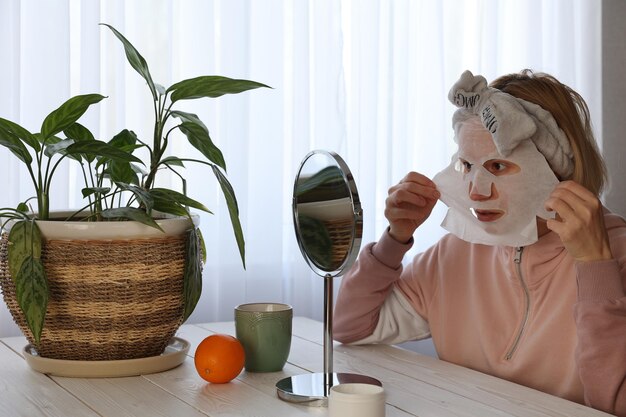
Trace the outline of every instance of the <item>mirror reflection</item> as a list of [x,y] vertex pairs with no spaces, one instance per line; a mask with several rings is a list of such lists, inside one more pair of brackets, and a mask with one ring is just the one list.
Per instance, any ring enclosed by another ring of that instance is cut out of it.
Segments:
[[362,230],[361,210],[353,180],[345,164],[338,155],[324,151],[314,151],[305,157],[296,180],[294,192],[294,221],[300,249],[312,268],[320,275],[331,274],[340,274],[353,260],[353,252],[358,251],[358,243],[355,248],[355,241],[361,238]]

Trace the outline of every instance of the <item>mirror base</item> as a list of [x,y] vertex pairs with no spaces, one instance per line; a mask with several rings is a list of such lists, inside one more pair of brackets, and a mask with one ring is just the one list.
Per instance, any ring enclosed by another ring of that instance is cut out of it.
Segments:
[[342,383],[361,383],[382,386],[381,382],[374,378],[358,374],[344,373],[312,373],[293,376],[282,379],[276,385],[278,397],[285,401],[309,406],[320,407],[326,407],[328,404],[328,395],[331,387]]

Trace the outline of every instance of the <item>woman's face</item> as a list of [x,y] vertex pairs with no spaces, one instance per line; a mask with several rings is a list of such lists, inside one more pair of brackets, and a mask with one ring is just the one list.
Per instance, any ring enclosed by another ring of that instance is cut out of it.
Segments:
[[504,189],[500,190],[499,177],[518,175],[522,172],[519,165],[512,161],[504,158],[498,154],[490,133],[481,125],[477,126],[472,123],[465,123],[460,129],[458,138],[459,144],[458,160],[456,162],[455,169],[463,174],[464,179],[468,185],[467,193],[470,200],[476,202],[476,206],[471,208],[472,213],[480,222],[495,222],[507,215],[508,190]]
[[543,209],[543,205],[558,181],[543,156],[536,148],[531,140],[524,141],[506,157],[498,153],[490,133],[485,129],[476,117],[463,122],[457,132],[458,151],[449,167],[435,177],[435,181],[442,195],[442,201],[451,208],[449,215],[454,217],[449,225],[453,224],[455,229],[467,237],[458,236],[472,242],[499,245],[521,246],[537,240],[536,216],[546,218],[550,215]]

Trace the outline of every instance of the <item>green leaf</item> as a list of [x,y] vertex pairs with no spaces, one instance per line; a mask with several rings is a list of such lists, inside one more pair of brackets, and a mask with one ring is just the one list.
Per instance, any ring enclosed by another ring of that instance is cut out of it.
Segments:
[[237,94],[245,91],[262,87],[271,88],[268,86],[254,81],[239,79],[233,79],[221,76],[201,76],[191,79],[184,80],[173,85],[168,88],[167,92],[172,92],[171,97],[172,103],[180,100],[191,99],[195,99],[205,97],[215,98],[227,94]]
[[51,136],[45,139],[45,142],[43,139],[43,135],[39,134],[34,135],[41,141],[40,143],[44,145],[50,145],[58,143],[64,140],[65,140],[58,136],[54,135]]
[[243,266],[245,270],[245,243],[243,233],[240,222],[239,217],[238,207],[234,191],[230,183],[218,167],[212,165],[212,170],[220,185],[228,206],[230,218],[242,261]]
[[48,285],[43,264],[40,260],[32,256],[28,256],[24,261],[15,279],[16,298],[20,307],[24,314],[28,326],[32,333],[37,344],[39,342],[44,323],[48,300]]
[[198,228],[197,227],[196,231],[200,240],[201,251],[202,255],[202,263],[205,264],[207,259],[207,252],[206,248],[205,241],[202,234],[200,229]]
[[[136,134],[132,131],[124,129],[112,138],[108,143],[110,145],[117,149],[126,153],[131,156],[136,149],[146,146],[142,144],[138,144],[139,141]],[[113,164],[118,163],[128,165],[123,168],[124,170],[129,171],[136,172],[127,161],[113,160]],[[120,169],[120,167],[115,167],[112,169]],[[122,182],[131,182],[130,180]]]
[[166,94],[166,90],[165,87],[157,83],[155,83],[155,88],[159,96],[163,96]]
[[111,188],[109,187],[86,187],[81,190],[83,197],[84,198],[89,197],[88,196],[96,194],[97,195],[105,195],[110,192]]
[[139,185],[139,178],[137,174],[133,169],[130,163],[126,162],[115,161],[111,161],[109,172],[112,181],[118,183],[125,183]]
[[199,300],[202,290],[202,251],[200,245],[200,239],[197,229],[193,228],[188,234],[186,249],[186,256],[184,274],[183,296],[184,300],[184,315],[183,322],[187,320],[194,310]]
[[182,132],[187,136],[190,143],[211,161],[217,164],[225,170],[225,162],[221,151],[215,146],[210,137],[208,129],[196,114],[176,110],[170,113],[175,117],[179,118],[184,122],[179,127]]
[[75,143],[73,139],[67,139],[59,141],[53,144],[48,145],[45,147],[44,154],[49,158],[58,153],[64,153],[65,149],[74,143]]
[[80,154],[90,156],[90,155],[107,158],[113,160],[144,163],[140,159],[134,156],[130,153],[126,152],[104,142],[96,140],[94,141],[89,141],[77,142],[73,144],[66,149],[66,152],[71,155],[75,155]]
[[226,170],[225,161],[221,151],[215,146],[211,139],[207,130],[203,126],[190,122],[184,122],[177,127],[185,134],[190,144],[200,151],[204,156],[225,170]]
[[101,25],[107,26],[122,43],[124,47],[127,59],[130,64],[146,81],[149,87],[154,100],[155,102],[158,99],[157,90],[150,74],[148,66],[146,61],[131,43],[119,32],[112,26],[101,22]]
[[99,94],[89,94],[85,95],[80,95],[72,97],[51,113],[44,119],[41,129],[41,133],[44,140],[57,133],[66,129],[76,122],[86,111],[91,105],[99,102],[106,97]]
[[[129,183],[139,185],[139,178],[136,172],[128,161],[112,160],[109,165],[109,172],[112,182]],[[124,129],[110,140],[108,144],[120,150],[130,154],[137,148],[137,137],[135,133],[126,129]]]
[[19,221],[14,223],[11,228],[8,239],[9,240],[8,251],[9,272],[13,279],[15,280],[21,268],[23,263],[29,256],[37,258],[41,257],[42,240],[40,230],[34,221]]
[[169,201],[177,204],[184,207],[189,206],[206,212],[211,213],[210,210],[201,203],[195,200],[194,200],[183,194],[173,190],[161,188],[154,188],[148,191],[153,199],[160,202]]
[[168,166],[172,165],[173,166],[177,166],[184,167],[184,163],[183,162],[180,158],[174,156],[170,156],[161,160],[161,164],[167,165]]
[[27,149],[19,138],[13,133],[4,129],[0,128],[0,145],[1,145],[7,148],[23,162],[29,165],[32,163],[32,157]]
[[74,139],[75,142],[82,141],[95,141],[95,138],[91,131],[84,126],[77,122],[67,128],[63,130],[64,133],[68,139]]
[[0,118],[0,130],[4,130],[11,133],[20,139],[27,144],[37,152],[41,150],[39,142],[35,136],[30,132],[26,129],[17,124],[6,119]]
[[[76,122],[63,131],[68,139],[72,139],[76,142],[90,142],[95,141],[95,138],[91,131],[82,125]],[[85,160],[90,163],[95,159],[95,155],[76,155],[67,155],[71,158],[78,160],[79,162],[82,161],[83,157],[84,156]]]
[[140,166],[131,163],[130,165],[132,170],[137,174],[143,176],[149,175],[148,174],[148,172]]
[[115,208],[103,210],[101,213],[102,217],[108,219],[120,219],[120,218],[139,222],[148,226],[153,227],[159,230],[163,231],[161,227],[155,222],[153,218],[144,211],[140,209],[132,207],[122,207],[120,208]]
[[123,183],[115,183],[119,188],[126,191],[132,192],[145,209],[146,212],[150,212],[153,208],[154,201],[151,193],[143,188],[134,185]]
[[178,110],[174,110],[169,113],[173,116],[179,118],[184,122],[190,122],[198,125],[202,127],[208,132],[208,128],[206,126],[200,119],[196,114],[191,113]]
[[[133,149],[138,140],[137,136],[134,132],[127,129],[123,129],[110,140],[108,144],[115,147],[119,149]],[[130,148],[129,145],[133,145]]]
[[185,207],[175,202],[168,200],[155,199],[153,206],[153,210],[155,210],[164,213],[170,214],[175,216],[190,217],[189,210]]
[[8,249],[9,271],[15,283],[17,301],[24,314],[27,324],[38,344],[44,321],[48,299],[48,286],[43,265],[41,261],[42,239],[40,231],[34,220],[14,222],[9,234],[9,244]]

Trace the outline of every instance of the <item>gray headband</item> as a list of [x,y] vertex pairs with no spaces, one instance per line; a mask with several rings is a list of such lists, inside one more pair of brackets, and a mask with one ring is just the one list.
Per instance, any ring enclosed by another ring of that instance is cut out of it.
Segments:
[[502,91],[488,86],[486,79],[481,76],[475,76],[469,71],[465,71],[451,89],[448,95],[448,99],[459,108],[453,115],[453,126],[456,132],[457,124],[475,115],[479,116],[483,125],[491,134],[498,152],[504,156],[508,156],[523,140],[531,139],[540,153],[543,154],[553,171],[561,178],[568,178],[573,172],[574,164],[572,159],[573,155],[569,141],[550,113],[538,105],[515,97]]

